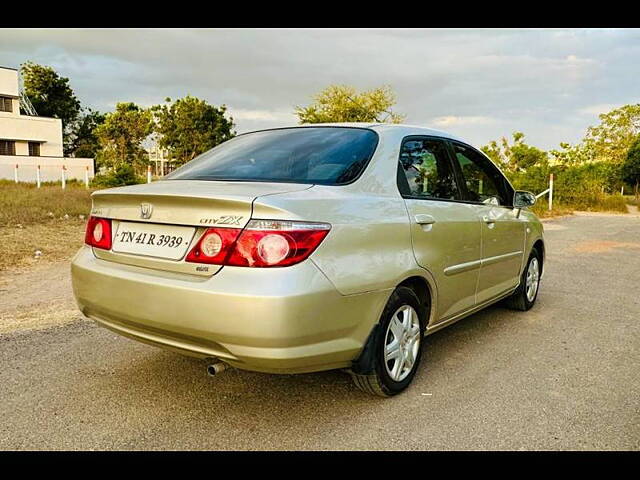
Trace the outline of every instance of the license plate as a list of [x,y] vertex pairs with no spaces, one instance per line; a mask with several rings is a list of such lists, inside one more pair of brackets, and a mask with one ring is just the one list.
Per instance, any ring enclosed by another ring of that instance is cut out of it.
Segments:
[[185,254],[194,235],[195,228],[169,225],[136,223],[120,221],[114,239],[112,250],[118,253],[125,253],[165,258],[175,260],[181,259]]

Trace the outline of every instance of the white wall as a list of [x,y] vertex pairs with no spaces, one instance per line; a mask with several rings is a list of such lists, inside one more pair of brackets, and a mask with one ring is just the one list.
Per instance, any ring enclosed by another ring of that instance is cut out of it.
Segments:
[[[60,119],[44,117],[34,117],[21,115],[17,116],[13,114],[5,112],[0,112],[0,138],[26,141],[38,141],[42,142],[40,152],[41,156],[63,156],[62,133],[62,123]],[[16,143],[16,150],[20,149]],[[16,154],[21,154],[17,150]]]
[[62,166],[66,166],[65,178],[70,179],[74,178],[83,181],[85,177],[85,171],[87,171],[90,179],[95,175],[94,168],[93,159],[87,158],[39,157],[25,156],[0,156],[0,178],[5,179],[14,180],[15,165],[18,164],[18,181],[36,183],[36,177],[37,165],[40,165],[40,177],[42,182],[49,181],[60,181],[62,173]]
[[0,67],[0,96],[3,95],[15,97],[19,96],[18,89],[18,74],[17,70]]
[[[62,129],[62,120],[53,118],[21,115],[19,109],[19,99],[15,98],[13,102],[13,112],[0,112],[0,139],[15,140],[16,156],[0,156],[0,178],[9,179],[14,179],[15,165],[19,164],[18,171],[19,181],[36,182],[36,176],[37,166],[40,165],[40,175],[41,181],[57,181],[61,179],[63,165],[67,168],[65,178],[84,180],[86,171],[92,179],[94,175],[93,159],[81,158],[63,158]],[[18,71],[0,67],[0,95],[15,97],[19,96],[18,87]],[[40,142],[40,157],[33,157],[28,155],[28,141]]]

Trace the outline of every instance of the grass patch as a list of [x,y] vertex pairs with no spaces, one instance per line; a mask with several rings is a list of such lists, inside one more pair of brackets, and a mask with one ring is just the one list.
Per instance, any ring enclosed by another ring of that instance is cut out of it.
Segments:
[[601,200],[597,206],[597,209],[594,211],[612,211],[624,213],[628,213],[627,203],[622,195],[618,194],[612,195],[605,195]]
[[636,201],[636,200],[634,195],[625,195],[624,197],[627,204],[631,205],[638,206],[640,207],[640,201]]
[[539,218],[548,218],[558,216],[570,215],[573,213],[574,209],[570,207],[558,204],[554,204],[553,210],[549,211],[548,208],[548,204],[545,202],[539,202],[534,205],[531,209]]
[[[85,225],[91,207],[90,192],[81,183],[69,182],[66,189],[62,189],[59,183],[43,184],[39,190],[34,184],[23,183],[17,184],[10,181],[0,181],[0,271],[10,268],[25,267],[37,263],[50,262],[70,258],[83,243]],[[40,251],[41,255],[36,258],[35,251]]]
[[42,188],[37,188],[35,184],[25,183],[16,183],[0,179],[0,226],[32,225],[63,218],[65,214],[70,217],[87,216],[91,207],[90,195],[92,191],[77,183],[67,183],[66,189],[62,189],[59,182],[42,184]]
[[532,211],[540,218],[545,218],[571,214],[575,211],[608,212],[613,212],[628,213],[627,205],[628,200],[620,194],[598,194],[569,203],[561,202],[554,202],[552,211],[548,211],[548,204],[545,198],[540,200],[532,207]]

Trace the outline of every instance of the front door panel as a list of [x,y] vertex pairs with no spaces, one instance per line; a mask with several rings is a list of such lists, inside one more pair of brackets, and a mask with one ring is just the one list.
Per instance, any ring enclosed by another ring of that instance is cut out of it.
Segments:
[[455,141],[451,141],[452,151],[464,194],[467,201],[471,202],[482,227],[482,264],[480,269],[476,300],[479,304],[496,297],[517,285],[523,256],[525,224],[518,216],[518,209],[511,208],[513,197],[513,189],[505,177],[488,157],[469,146]]
[[518,209],[493,206],[477,206],[482,226],[482,262],[478,284],[477,301],[481,303],[517,286],[519,279],[523,256],[525,224],[523,220],[517,218]]

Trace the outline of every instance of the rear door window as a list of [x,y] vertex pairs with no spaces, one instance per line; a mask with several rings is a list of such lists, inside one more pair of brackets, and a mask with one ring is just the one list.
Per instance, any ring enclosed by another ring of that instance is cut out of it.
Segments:
[[461,198],[455,179],[445,141],[435,138],[409,137],[403,140],[400,152],[398,179],[398,184],[401,194],[413,198],[430,198],[450,200],[460,200]]

